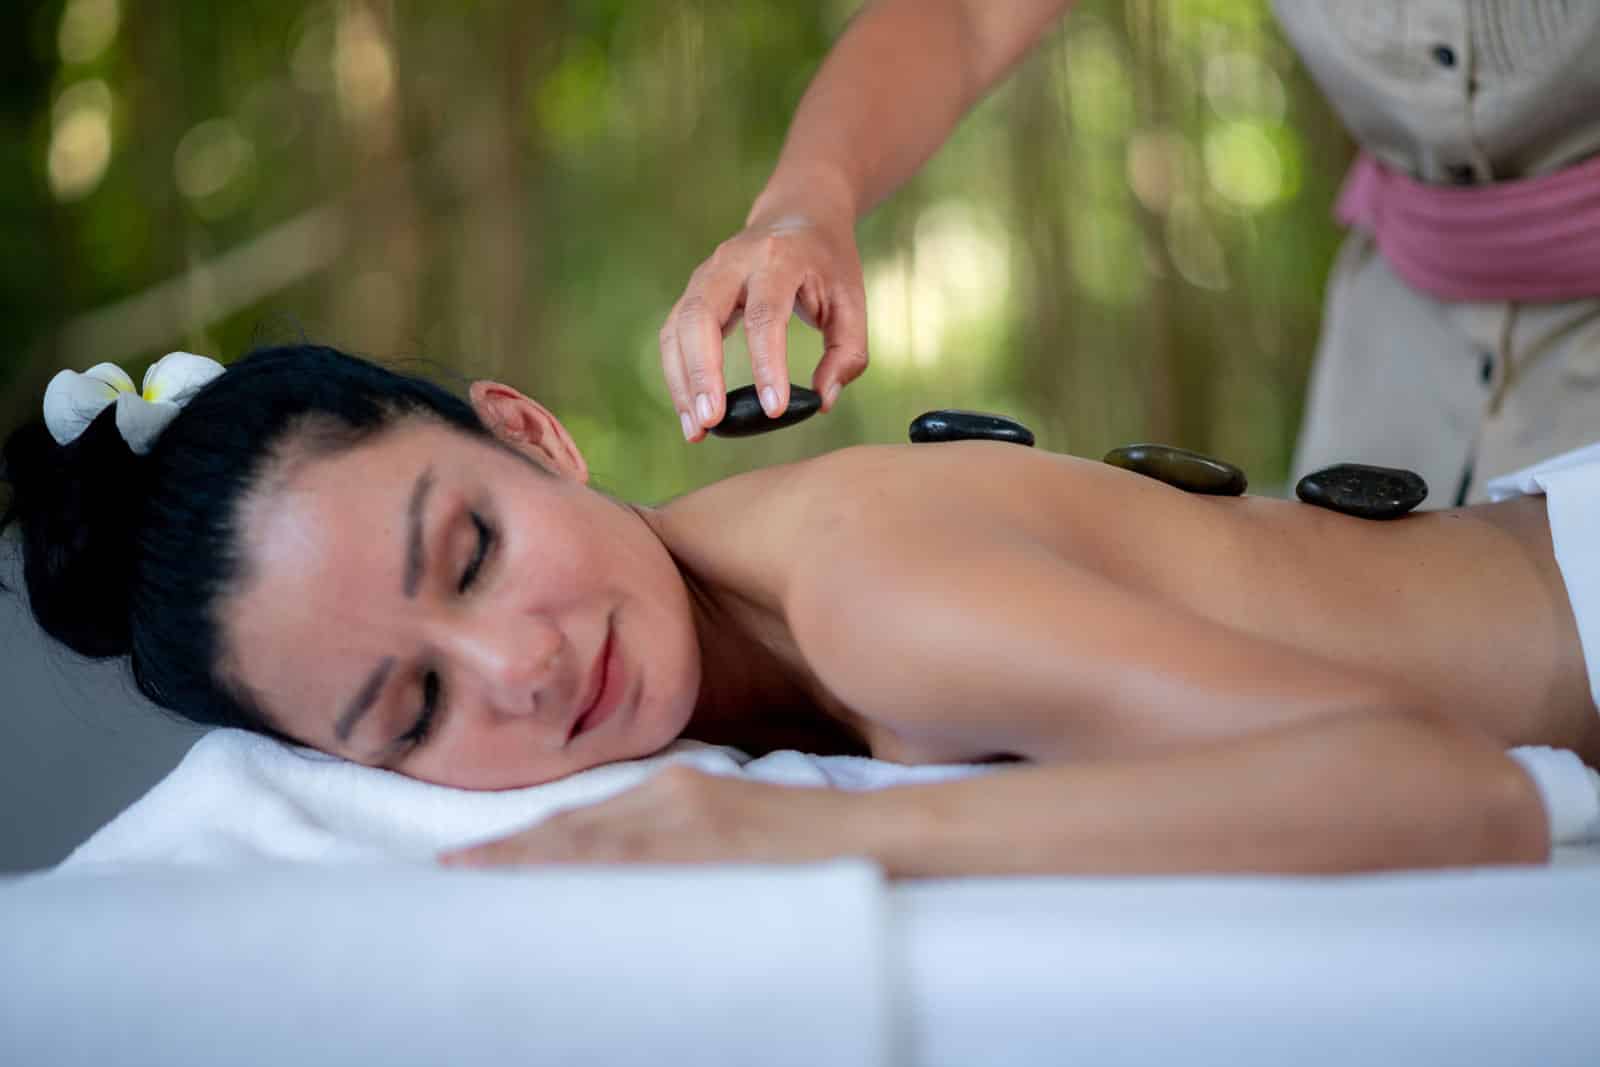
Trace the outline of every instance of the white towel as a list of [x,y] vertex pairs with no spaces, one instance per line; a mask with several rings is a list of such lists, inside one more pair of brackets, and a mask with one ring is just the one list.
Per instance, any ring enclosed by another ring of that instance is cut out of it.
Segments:
[[668,764],[687,764],[706,772],[790,785],[861,789],[944,780],[982,771],[976,766],[912,767],[857,757],[818,757],[785,750],[753,760],[734,749],[681,740],[651,758],[602,766],[545,785],[495,792],[470,791],[431,784],[239,730],[215,730],[202,737],[167,778],[82,844],[63,862],[62,868],[156,864],[225,865],[266,859],[334,863],[393,860],[430,861],[440,851],[512,832],[562,810],[594,803],[639,784]]
[[[688,764],[706,772],[788,785],[860,790],[945,780],[993,769],[973,765],[909,766],[856,757],[822,757],[782,750],[754,760],[733,749],[682,740],[652,758],[603,766],[545,785],[498,792],[476,792],[435,785],[237,730],[216,730],[204,736],[166,779],[73,852],[61,866],[73,870],[139,865],[224,865],[277,860],[328,863],[385,861],[430,862],[439,851],[509,833],[565,809],[594,803],[639,784],[668,764]],[[1554,845],[1600,840],[1600,778],[1568,752],[1529,747],[1513,751],[1538,786],[1549,812]]]
[[1548,818],[1552,846],[1556,847],[1600,842],[1600,773],[1585,765],[1574,752],[1542,746],[1525,746],[1510,750],[1509,755],[1517,761],[1532,779],[1543,800]]

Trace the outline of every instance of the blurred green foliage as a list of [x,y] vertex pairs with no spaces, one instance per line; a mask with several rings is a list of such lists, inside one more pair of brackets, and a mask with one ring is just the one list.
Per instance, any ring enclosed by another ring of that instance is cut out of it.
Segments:
[[[684,446],[659,375],[655,332],[695,266],[738,226],[774,162],[795,103],[855,4],[700,0],[651,5],[610,0],[463,0],[447,5],[387,0],[179,0],[140,6],[123,0],[11,0],[12,31],[0,47],[0,251],[10,342],[0,350],[0,432],[33,415],[50,373],[112,359],[135,371],[173,347],[233,358],[257,342],[305,336],[388,361],[423,357],[461,376],[499,376],[545,400],[571,423],[601,484],[631,499],[656,500],[738,470],[864,441],[902,441],[909,419],[931,406],[986,408],[1022,417],[1049,447],[1091,455],[1133,439],[1158,439],[1225,454],[1267,486],[1285,477],[1336,233],[1328,209],[1350,148],[1258,0],[1086,0],[1009,83],[978,108],[927,170],[862,225],[874,364],[832,415],[762,439]],[[821,345],[799,324],[790,331],[795,380],[807,382]],[[729,341],[729,385],[750,380],[742,338]]]

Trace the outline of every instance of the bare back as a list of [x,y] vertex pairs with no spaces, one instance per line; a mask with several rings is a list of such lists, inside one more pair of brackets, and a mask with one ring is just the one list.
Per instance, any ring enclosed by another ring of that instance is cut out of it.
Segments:
[[[1469,720],[1508,744],[1544,742],[1600,755],[1600,720],[1590,703],[1577,633],[1550,547],[1542,500],[1532,499],[1382,522],[1360,520],[1293,502],[1254,497],[1222,498],[1193,495],[1103,464],[1009,445],[974,443],[856,448],[722,482],[673,505],[689,516],[720,517],[698,561],[776,606],[842,555],[862,553],[864,537],[885,548],[937,543],[931,562],[954,575],[1001,544],[1052,556],[1138,597],[1259,641],[1316,657],[1353,676],[1396,680],[1436,709]],[[871,707],[853,709],[871,719]]]

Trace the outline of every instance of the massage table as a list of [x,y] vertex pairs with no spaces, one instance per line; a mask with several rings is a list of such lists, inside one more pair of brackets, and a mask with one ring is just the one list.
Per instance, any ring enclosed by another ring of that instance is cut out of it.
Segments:
[[999,1064],[1474,1064],[1587,1065],[1600,1064],[1600,844],[1585,839],[1560,848],[1550,866],[1333,877],[974,878],[892,885],[861,859],[807,865],[466,870],[434,866],[433,851],[627,789],[670,762],[797,785],[863,789],[982,772],[969,768],[905,768],[870,760],[778,753],[753,761],[729,750],[684,741],[653,759],[612,765],[533,789],[481,795],[449,790],[229,730],[206,736],[168,780],[93,837],[59,868],[0,881],[0,1063],[35,1065],[806,1064],[826,1067]]

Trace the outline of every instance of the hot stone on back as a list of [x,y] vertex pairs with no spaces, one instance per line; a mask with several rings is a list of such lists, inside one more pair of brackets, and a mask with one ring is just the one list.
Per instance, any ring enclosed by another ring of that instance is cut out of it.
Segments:
[[958,410],[937,410],[923,413],[911,422],[909,429],[909,438],[912,443],[932,443],[965,440],[996,440],[1032,447],[1036,441],[1033,433],[1017,421],[1000,415]]
[[1306,475],[1296,486],[1296,495],[1304,502],[1355,517],[1374,519],[1397,518],[1411,511],[1427,497],[1428,489],[1425,480],[1413,471],[1359,464],[1339,464]]
[[1247,477],[1241,469],[1224,461],[1185,449],[1164,445],[1143,443],[1124,446],[1110,451],[1103,457],[1106,463],[1153,478],[1188,492],[1210,495],[1236,496],[1243,494],[1247,486]]

